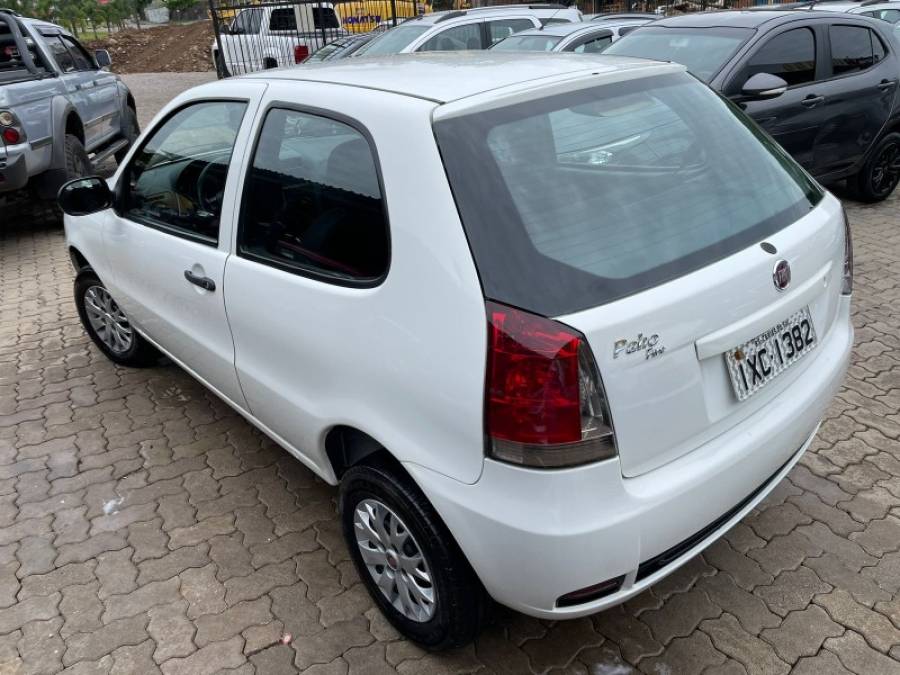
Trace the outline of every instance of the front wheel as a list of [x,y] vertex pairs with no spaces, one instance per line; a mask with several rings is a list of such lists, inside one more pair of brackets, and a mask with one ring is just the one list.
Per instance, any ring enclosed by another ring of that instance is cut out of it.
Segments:
[[450,533],[424,495],[412,481],[399,470],[385,463],[352,467],[342,478],[340,497],[342,527],[352,560],[370,595],[391,624],[406,637],[432,650],[441,650],[465,644],[476,638],[489,600],[474,572]]
[[159,352],[135,330],[128,318],[98,277],[91,270],[80,272],[75,281],[74,291],[76,307],[83,326],[91,339],[109,359],[121,365],[139,367],[153,365],[159,358]]
[[890,196],[900,181],[900,133],[891,133],[884,136],[877,144],[860,173],[848,180],[848,186],[855,197],[861,201],[873,203],[882,201]]
[[135,112],[131,107],[126,107],[123,117],[122,124],[122,136],[129,142],[126,146],[116,152],[114,156],[116,160],[117,164],[121,164],[125,158],[135,140],[139,137],[140,133],[139,123]]

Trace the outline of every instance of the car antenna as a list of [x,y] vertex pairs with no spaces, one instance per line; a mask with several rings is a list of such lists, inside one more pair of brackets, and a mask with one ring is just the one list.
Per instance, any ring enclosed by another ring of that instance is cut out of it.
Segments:
[[543,31],[546,25],[561,11],[568,7],[564,4],[560,4],[556,11],[547,18],[546,24],[544,20],[540,20],[541,26],[536,30]]

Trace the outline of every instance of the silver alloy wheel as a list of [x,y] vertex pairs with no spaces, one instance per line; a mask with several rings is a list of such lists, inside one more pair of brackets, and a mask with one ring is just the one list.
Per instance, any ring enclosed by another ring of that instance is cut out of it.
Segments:
[[357,504],[354,515],[354,528],[360,553],[368,571],[386,599],[407,619],[422,623],[431,619],[435,610],[435,591],[429,566],[421,550],[408,527],[388,506],[378,500],[367,498]]
[[124,313],[115,302],[107,290],[103,286],[95,285],[89,287],[84,295],[84,307],[89,322],[100,340],[113,352],[117,354],[123,354],[131,348],[134,337],[133,329]]

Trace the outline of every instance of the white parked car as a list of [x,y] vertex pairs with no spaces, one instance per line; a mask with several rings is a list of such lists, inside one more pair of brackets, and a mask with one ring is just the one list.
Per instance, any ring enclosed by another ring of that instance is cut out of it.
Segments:
[[853,335],[850,319],[852,260],[848,226],[840,204],[743,115],[675,64],[587,55],[468,52],[340,61],[207,84],[176,97],[154,120],[112,180],[81,179],[62,188],[67,244],[76,268],[75,301],[86,331],[106,356],[123,365],[148,365],[162,351],[329,483],[340,484],[341,519],[350,554],[373,599],[401,633],[434,649],[464,643],[475,635],[490,599],[546,620],[584,616],[624,601],[677,569],[733,526],[776,486],[806,450],[847,368]]
[[877,3],[867,2],[862,3],[860,6],[850,9],[848,13],[859,14],[886,21],[892,24],[896,25],[900,24],[900,2],[895,0],[888,2],[881,2]]
[[519,51],[597,53],[601,52],[621,37],[638,28],[646,22],[624,21],[620,23],[614,22],[587,22],[562,24],[526,30],[512,35],[494,44],[491,49],[495,51]]
[[353,57],[370,56],[382,56],[390,54],[426,51],[486,50],[501,40],[520,31],[558,23],[582,22],[582,13],[577,9],[551,4],[534,5],[504,5],[426,14],[409,19],[372,40],[354,53]]
[[342,28],[332,2],[312,2],[302,4],[264,5],[242,9],[224,29],[218,40],[214,39],[211,45],[211,57],[217,73],[220,78],[282,67],[287,67],[303,62],[309,55],[328,43],[348,35]]

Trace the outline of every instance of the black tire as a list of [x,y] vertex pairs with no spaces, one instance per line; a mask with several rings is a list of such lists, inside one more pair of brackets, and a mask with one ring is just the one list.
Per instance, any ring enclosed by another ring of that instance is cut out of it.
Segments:
[[[484,621],[490,600],[465,557],[447,528],[422,492],[401,470],[384,461],[351,467],[341,479],[340,504],[342,527],[350,555],[362,580],[373,600],[392,625],[403,635],[428,649],[438,651],[467,644],[476,637]],[[356,538],[354,520],[356,508],[366,499],[373,499],[387,506],[406,527],[424,556],[431,577],[434,596],[433,614],[428,621],[416,621],[404,615],[383,594],[363,560]]]
[[[79,273],[75,280],[74,287],[74,295],[76,307],[83,326],[91,339],[97,346],[109,359],[118,364],[131,367],[146,367],[156,364],[160,356],[159,352],[136,331],[131,327],[131,340],[127,348],[121,349],[113,349],[104,340],[89,318],[86,303],[86,295],[93,289],[102,289],[108,294],[102,282],[91,269]],[[112,305],[116,310],[121,311],[113,301]]]
[[853,197],[861,201],[871,203],[879,202],[888,198],[900,182],[900,133],[889,133],[882,137],[873,149],[862,170],[855,176],[848,179],[847,185]]
[[121,164],[125,158],[132,145],[140,134],[140,129],[136,113],[132,108],[127,106],[123,114],[122,127],[123,137],[128,140],[128,144],[114,154],[117,164]]
[[93,167],[89,157],[81,141],[75,135],[66,135],[64,140],[65,146],[65,159],[66,181],[68,181],[92,175],[93,171]]

